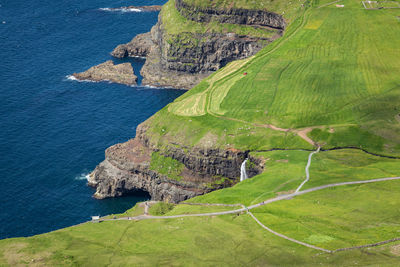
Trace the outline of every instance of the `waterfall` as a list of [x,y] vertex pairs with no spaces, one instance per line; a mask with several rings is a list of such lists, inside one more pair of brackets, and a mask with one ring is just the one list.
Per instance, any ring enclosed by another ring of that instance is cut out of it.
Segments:
[[246,158],[241,165],[241,169],[240,180],[241,181],[248,179],[248,176],[246,172],[246,163],[248,159],[249,158]]

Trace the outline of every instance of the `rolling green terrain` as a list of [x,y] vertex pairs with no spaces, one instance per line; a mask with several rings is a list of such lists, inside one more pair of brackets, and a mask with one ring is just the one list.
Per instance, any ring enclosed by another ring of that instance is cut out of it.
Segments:
[[[265,128],[256,126],[271,125],[285,129],[304,129],[309,128],[312,139],[327,148],[349,146],[363,148],[375,153],[390,155],[400,155],[400,123],[396,118],[400,112],[400,79],[398,74],[400,70],[400,30],[399,9],[365,10],[359,1],[341,1],[345,8],[337,8],[334,3],[321,8],[315,7],[308,8],[289,27],[284,36],[265,48],[254,57],[240,62],[234,62],[204,81],[153,117],[150,123],[154,140],[161,142],[169,142],[169,136],[185,136],[178,139],[181,144],[190,147],[198,144],[207,134],[215,136],[214,141],[215,145],[226,146],[232,145],[239,149],[252,148],[256,149],[281,148],[308,148],[306,144],[286,132],[272,131],[266,132]],[[167,130],[160,136],[159,132],[164,126]],[[182,124],[190,126],[182,128]]]
[[[392,240],[400,237],[400,179],[365,183],[369,180],[400,176],[400,9],[365,10],[359,0],[345,0],[331,4],[326,0],[309,2],[297,11],[284,35],[256,55],[245,60],[233,62],[211,76],[164,108],[145,123],[150,127],[147,133],[153,144],[157,144],[161,150],[172,143],[186,148],[207,146],[228,149],[249,150],[252,157],[261,158],[265,165],[263,173],[228,188],[197,197],[178,205],[156,204],[149,209],[150,215],[165,216],[187,215],[180,217],[168,218],[145,216],[143,206],[137,206],[123,214],[115,215],[118,220],[84,224],[33,237],[0,240],[0,265],[97,266],[155,265],[182,266],[400,266],[400,240]],[[261,3],[275,11],[290,1],[208,1],[186,0],[186,2],[202,6],[227,7],[233,5],[239,8],[260,8]],[[180,164],[171,159],[152,154],[153,169],[179,178]],[[323,149],[311,157],[309,179],[300,190],[301,194],[293,195],[306,178],[305,170],[309,155],[319,146]],[[348,248],[377,243],[388,240],[392,241],[375,246],[342,250]],[[222,213],[196,217],[186,216],[205,213]],[[209,204],[241,204],[238,206],[214,206]],[[339,183],[364,181],[358,184],[334,185]],[[251,213],[244,209],[240,205],[250,207]],[[266,227],[261,227],[251,214]],[[333,185],[328,188],[317,188],[325,185]],[[225,212],[240,210],[232,214]]]

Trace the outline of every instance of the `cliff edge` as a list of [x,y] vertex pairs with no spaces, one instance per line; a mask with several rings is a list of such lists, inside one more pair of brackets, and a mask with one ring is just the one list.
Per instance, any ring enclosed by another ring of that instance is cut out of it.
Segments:
[[129,43],[120,45],[112,52],[113,56],[118,58],[129,57],[147,57],[146,63],[141,71],[144,85],[190,89],[213,72],[223,67],[230,62],[249,57],[255,54],[272,41],[281,36],[286,26],[285,19],[280,15],[264,10],[236,9],[237,8],[225,9],[199,8],[182,0],[170,0],[161,11],[158,22],[149,33],[138,35]]

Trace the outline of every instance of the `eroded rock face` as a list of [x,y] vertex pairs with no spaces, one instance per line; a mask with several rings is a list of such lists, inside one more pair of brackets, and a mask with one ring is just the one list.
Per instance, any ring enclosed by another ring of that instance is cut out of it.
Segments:
[[166,35],[160,20],[151,30],[151,36],[153,44],[147,57],[146,62],[141,71],[143,78],[143,84],[152,86],[190,89],[196,85],[203,79],[232,61],[249,57],[255,54],[274,39],[253,38],[245,36],[239,36],[233,33],[221,34],[198,34],[188,33],[176,35]]
[[[176,203],[211,191],[217,189],[232,185],[237,182],[240,175],[240,166],[248,152],[229,150],[224,150],[209,148],[194,148],[189,150],[177,147],[171,147],[162,152],[164,155],[175,159],[184,164],[185,167],[182,173],[183,179],[179,181],[173,180],[150,169],[151,153],[158,150],[155,145],[151,145],[146,133],[146,129],[143,125],[139,125],[137,132],[137,137],[125,143],[115,145],[107,149],[105,155],[105,160],[97,166],[95,170],[91,173],[88,182],[89,185],[96,188],[95,197],[100,199],[110,197],[116,197],[125,195],[138,190],[146,191],[150,194],[153,200],[162,200]],[[256,159],[251,159],[258,163],[248,171],[250,177],[251,177],[261,172],[264,164]],[[215,179],[215,176],[231,178],[223,184],[210,186]]]
[[137,85],[137,76],[135,76],[133,68],[130,63],[126,63],[115,65],[112,60],[108,61],[93,67],[84,72],[80,73],[74,73],[73,76],[77,79],[81,80],[100,81],[109,81],[122,84],[131,85]]
[[135,37],[128,43],[117,46],[111,54],[113,56],[117,58],[132,57],[147,57],[150,52],[151,48],[154,44],[151,37],[151,33],[150,32],[148,33],[140,34]]
[[[188,32],[174,35],[167,34],[163,27],[161,14],[158,23],[152,28],[151,33],[138,35],[130,42],[119,46],[113,51],[112,55],[119,58],[128,56],[133,57],[147,57],[146,62],[141,71],[143,78],[142,84],[159,87],[169,87],[185,89],[190,89],[196,85],[203,79],[232,61],[249,57],[255,54],[275,39],[281,36],[282,31],[278,30],[275,36],[268,38],[257,38],[246,36],[239,36],[233,33],[211,33],[197,34]],[[216,11],[211,9],[199,10],[194,9],[181,1],[176,1],[177,8],[184,17],[200,22],[208,22],[214,20],[221,22],[252,25],[262,27],[268,26],[283,29],[286,25],[284,20],[280,15],[265,11],[243,10]]]
[[204,8],[192,6],[188,4],[183,0],[175,0],[175,5],[177,9],[182,15],[188,19],[199,22],[207,23],[213,21],[223,23],[264,26],[271,27],[279,29],[283,29],[286,27],[286,23],[283,17],[275,13],[264,10],[232,9],[226,9],[226,10],[211,8]]

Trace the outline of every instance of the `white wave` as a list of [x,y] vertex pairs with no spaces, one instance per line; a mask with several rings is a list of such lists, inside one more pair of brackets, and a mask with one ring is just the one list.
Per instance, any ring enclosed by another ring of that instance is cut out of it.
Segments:
[[76,176],[75,179],[76,180],[88,180],[89,178],[90,173],[85,172],[81,173],[82,174]]
[[142,12],[142,10],[135,8],[122,7],[120,8],[100,8],[98,9],[102,11],[113,12]]
[[65,78],[68,80],[73,81],[81,81],[79,80],[78,80],[75,76],[71,75],[67,75]]
[[81,80],[76,78],[76,77],[72,75],[68,75],[64,78],[67,78],[65,79],[71,81],[84,82],[97,83],[97,81],[87,80]]

